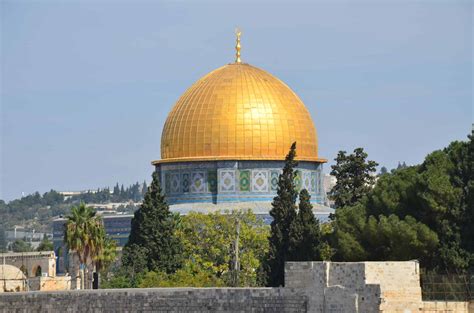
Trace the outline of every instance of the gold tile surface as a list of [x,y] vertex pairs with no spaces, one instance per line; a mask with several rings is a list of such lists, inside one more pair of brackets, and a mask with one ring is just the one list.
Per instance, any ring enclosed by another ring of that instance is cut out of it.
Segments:
[[297,141],[297,160],[326,161],[318,158],[317,134],[310,115],[302,101],[287,85],[267,72],[256,67],[242,63],[233,63],[214,70],[197,81],[182,95],[170,112],[164,126],[161,142],[161,160],[152,163],[204,160],[283,160],[292,142]]

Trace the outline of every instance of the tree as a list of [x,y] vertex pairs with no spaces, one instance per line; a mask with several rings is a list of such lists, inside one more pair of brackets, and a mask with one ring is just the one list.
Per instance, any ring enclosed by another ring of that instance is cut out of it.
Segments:
[[[135,263],[145,263],[147,267],[142,270],[172,273],[181,266],[181,257],[182,245],[175,234],[175,230],[179,221],[179,216],[171,213],[162,193],[157,172],[154,172],[152,182],[139,209],[134,214],[131,224],[131,231],[129,236],[129,240],[124,249],[124,258],[122,259],[123,265],[137,270]],[[145,261],[132,257],[139,254],[145,254]],[[135,250],[139,250],[139,253]]]
[[471,196],[474,183],[473,174],[473,145],[472,134],[467,142],[453,141],[447,148],[430,153],[420,165],[406,167],[402,165],[400,169],[379,177],[376,186],[354,205],[337,209],[334,224],[333,245],[337,250],[335,259],[347,261],[370,259],[376,260],[418,258],[423,267],[441,272],[461,273],[474,265],[474,234],[472,225],[474,221],[474,205]]
[[[463,222],[461,225],[461,238],[463,238],[462,247],[473,254],[474,254],[474,181],[474,129],[468,137],[469,140],[467,146],[465,156],[461,158],[464,160],[461,164],[460,168],[461,168],[459,177],[461,177],[462,185],[464,186],[463,190],[462,203],[463,211],[460,218]],[[474,256],[471,260],[471,267],[474,267]]]
[[102,271],[106,271],[116,260],[117,252],[117,245],[116,241],[106,236],[102,236],[100,240],[99,248],[100,247],[99,251],[95,254],[94,259],[95,265],[98,272]]
[[384,166],[382,166],[380,171],[380,175],[383,175],[388,173],[388,169]]
[[144,181],[142,185],[141,194],[142,199],[146,193],[148,189],[146,181]]
[[7,248],[7,242],[5,233],[3,225],[0,225],[0,253],[2,253],[6,252]]
[[335,202],[336,208],[355,204],[359,200],[370,191],[375,182],[376,177],[372,174],[376,172],[378,164],[374,161],[367,161],[368,154],[364,152],[363,148],[356,148],[352,154],[347,155],[345,151],[339,151],[339,152],[335,160],[336,164],[331,166],[332,170],[331,175],[335,176],[337,180],[336,184],[330,192],[330,196]]
[[81,283],[81,288],[84,289],[85,284],[84,280],[85,276],[83,272],[87,271],[88,262],[94,258],[98,252],[102,238],[102,234],[104,230],[102,220],[91,207],[86,206],[84,203],[80,203],[80,205],[71,209],[71,213],[66,218],[64,234],[64,241],[69,251],[75,252],[77,255],[80,263]]
[[95,284],[93,284],[93,288],[99,288],[100,276],[101,273],[105,273],[110,266],[116,261],[117,249],[116,241],[106,236],[105,232],[105,228],[101,228],[98,243],[95,249],[92,253],[92,260],[95,267],[94,280],[96,280]]
[[37,249],[37,251],[53,251],[54,249],[53,243],[45,236],[41,242]]
[[290,242],[289,231],[290,233],[290,226],[293,222],[296,216],[296,203],[297,193],[294,181],[295,174],[294,169],[298,164],[295,160],[296,154],[296,143],[293,143],[288,154],[285,159],[285,164],[281,175],[280,173],[277,191],[277,195],[273,200],[270,214],[273,219],[271,226],[271,232],[269,240],[269,253],[265,269],[268,286],[284,286],[284,265],[289,256]]
[[398,162],[398,164],[396,170],[398,170],[402,169],[407,168],[407,166],[405,162],[401,163],[402,162]]
[[64,202],[64,196],[53,190],[50,190],[50,191],[43,194],[42,201],[43,204],[46,205],[50,206]]
[[126,199],[126,195],[125,193],[124,186],[122,183],[120,190],[120,200],[122,200],[122,201]]
[[215,276],[208,272],[198,270],[194,270],[192,266],[188,266],[177,270],[175,273],[171,274],[153,272],[147,272],[141,279],[138,285],[139,288],[166,287],[224,287],[226,286],[222,279]]
[[407,216],[403,219],[398,218],[396,215],[392,214],[388,216],[382,215],[376,217],[372,215],[367,216],[364,205],[359,203],[352,207],[344,207],[336,210],[336,215],[334,223],[333,246],[336,250],[335,260],[348,262],[357,261],[379,261],[396,260],[401,261],[405,260],[418,259],[425,263],[437,249],[439,240],[437,235],[424,224],[417,221],[412,216]]
[[120,192],[120,190],[118,182],[117,182],[113,189],[113,195],[116,199],[119,196]]
[[10,246],[10,250],[11,250],[14,252],[29,252],[33,251],[33,248],[30,243],[20,239],[16,239]]
[[321,254],[320,250],[323,243],[321,236],[321,232],[319,222],[315,217],[313,212],[313,208],[310,202],[310,195],[306,189],[304,189],[300,192],[299,199],[299,209],[296,218],[293,222],[290,229],[290,252],[292,261],[316,261],[321,260]]
[[[182,280],[186,273],[190,275],[213,278],[205,281],[219,281],[219,284],[227,286],[259,286],[258,270],[268,251],[268,227],[249,210],[247,211],[217,212],[206,214],[191,212],[183,217],[177,233],[184,247],[183,252],[184,259],[189,261],[184,262],[182,270],[178,275]],[[237,238],[238,245],[239,266],[235,270],[234,265],[236,248],[234,244]],[[239,223],[239,235],[236,239],[236,229]],[[234,269],[237,273],[237,280],[232,276]],[[175,279],[175,276],[170,276],[169,279]]]

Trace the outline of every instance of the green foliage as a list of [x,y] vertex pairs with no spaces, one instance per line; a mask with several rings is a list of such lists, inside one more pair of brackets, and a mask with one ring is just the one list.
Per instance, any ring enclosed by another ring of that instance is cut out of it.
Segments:
[[33,248],[30,243],[20,239],[16,239],[10,246],[10,250],[14,252],[29,252],[33,251]]
[[184,257],[188,261],[184,263],[183,268],[178,277],[185,275],[203,275],[207,277],[213,277],[212,281],[228,286],[232,286],[231,265],[234,256],[234,243],[236,239],[236,222],[239,221],[240,225],[238,252],[239,257],[238,280],[240,286],[256,286],[260,283],[257,273],[263,259],[268,251],[268,227],[249,210],[245,212],[235,211],[222,213],[218,212],[206,214],[192,212],[182,218],[181,224],[177,233],[184,247],[183,253]]
[[222,287],[226,286],[223,280],[210,273],[199,269],[195,269],[191,266],[186,266],[178,270],[175,273],[171,274],[151,272],[146,273],[140,281],[138,287],[142,288],[161,287]]
[[[461,228],[462,248],[474,254],[474,176],[474,131],[469,137],[468,146],[465,153],[466,154],[462,159],[463,161],[455,163],[460,165],[455,169],[460,169],[459,172],[458,177],[463,177],[458,180],[462,181],[461,185],[464,186],[461,206],[463,207],[460,219],[464,222],[460,226]],[[471,258],[471,266],[473,266],[473,261]],[[464,153],[460,153],[460,155],[464,155]]]
[[7,244],[6,235],[4,230],[4,226],[2,225],[0,225],[0,253],[2,253],[6,252],[7,248]]
[[381,215],[378,217],[366,214],[365,208],[362,204],[358,204],[352,207],[339,208],[336,212],[334,235],[334,246],[337,252],[335,256],[335,260],[348,261],[381,260],[404,260],[419,259],[423,261],[430,257],[436,250],[438,243],[438,236],[424,224],[416,221],[413,217],[407,215],[404,219],[400,219],[394,214],[387,216]]
[[269,240],[269,253],[264,268],[266,275],[268,286],[284,286],[284,265],[290,256],[290,235],[289,233],[290,227],[296,217],[296,203],[297,193],[294,182],[295,174],[294,168],[299,164],[295,161],[296,153],[296,143],[293,143],[285,160],[285,165],[281,175],[280,173],[277,191],[277,195],[273,200],[270,214],[273,219],[271,226],[271,234]]
[[474,181],[473,176],[473,138],[469,135],[469,142],[453,142],[447,148],[430,153],[421,165],[408,167],[404,165],[391,173],[381,175],[375,187],[354,205],[338,208],[336,212],[332,242],[337,251],[334,259],[348,261],[369,259],[370,260],[420,259],[422,266],[444,272],[463,272],[474,265],[474,235],[472,226],[474,221],[474,204],[472,193]]
[[[76,253],[79,259],[81,266],[81,274],[83,270],[87,271],[89,265],[97,271],[104,271],[115,261],[116,253],[116,244],[114,240],[107,238],[104,225],[101,217],[97,215],[93,209],[82,203],[80,205],[71,209],[71,213],[66,218],[66,222],[64,228],[64,241],[68,250]],[[83,288],[86,282],[83,280],[81,283]]]
[[0,214],[3,218],[2,222],[5,230],[11,229],[16,225],[21,225],[27,228],[34,229],[38,232],[50,232],[49,225],[54,215],[64,214],[69,210],[69,206],[63,202],[63,196],[53,190],[52,190],[41,195],[37,192],[19,199],[13,200],[8,203],[0,200]]
[[88,203],[97,203],[120,202],[124,202],[131,201],[135,202],[142,201],[147,188],[146,181],[142,184],[137,182],[133,184],[126,188],[122,184],[122,188],[119,188],[118,182],[113,188],[113,191],[111,192],[109,187],[101,188],[71,197],[67,202],[73,203],[80,202],[80,201]]
[[372,174],[376,172],[377,163],[373,161],[367,161],[368,154],[364,152],[363,148],[356,148],[352,154],[347,155],[345,151],[339,151],[339,152],[335,160],[336,164],[330,167],[332,168],[331,175],[335,176],[337,180],[336,184],[330,192],[330,196],[335,202],[336,207],[340,207],[352,205],[356,203],[365,195],[369,192],[375,182],[375,175]]
[[116,261],[117,253],[117,245],[116,241],[110,238],[105,236],[105,228],[103,233],[102,231],[100,238],[99,236],[98,250],[93,259],[96,265],[97,270],[104,272]]
[[100,289],[107,289],[130,288],[138,288],[138,282],[141,281],[142,274],[137,275],[134,277],[132,277],[126,272],[122,269],[117,272],[104,276],[101,282]]
[[53,244],[46,236],[41,242],[37,249],[37,251],[53,251],[54,249]]
[[146,194],[142,205],[135,213],[131,223],[131,231],[128,242],[124,249],[124,255],[122,261],[123,265],[137,272],[148,271],[171,273],[175,272],[181,265],[181,257],[182,245],[179,239],[175,234],[175,230],[179,221],[179,216],[175,215],[170,212],[169,207],[164,198],[159,181],[158,175],[155,171],[153,174],[153,180]]
[[296,218],[290,227],[290,257],[292,261],[315,261],[322,260],[321,256],[322,240],[321,232],[319,222],[315,217],[312,210],[313,208],[310,202],[310,195],[306,189],[304,189],[300,192],[299,201],[299,209]]
[[71,213],[66,218],[64,233],[64,241],[68,249],[77,253],[79,260],[82,265],[86,264],[90,258],[93,259],[100,253],[100,246],[105,232],[102,220],[95,212],[92,208],[87,206],[83,202],[80,205],[71,209]]
[[[38,192],[26,196],[6,203],[0,199],[0,216],[4,217],[3,223],[5,231],[17,225],[21,225],[27,228],[34,229],[38,232],[49,232],[52,219],[57,216],[69,214],[71,205],[77,205],[81,202],[90,203],[97,203],[141,201],[147,188],[146,181],[142,185],[138,182],[128,187],[120,189],[117,184],[114,191],[111,195],[109,188],[100,188],[93,192],[92,191],[65,199],[63,195],[53,190],[48,191],[42,195]],[[135,211],[135,206],[129,205],[122,207],[122,211],[131,212]]]
[[128,242],[126,246],[122,249],[122,264],[125,269],[125,274],[130,277],[131,280],[136,280],[139,275],[144,272],[148,271],[148,261],[149,249],[141,245],[135,244]]
[[215,287],[232,285],[232,262],[235,256],[234,245],[236,238],[236,221],[239,221],[240,229],[238,240],[239,244],[238,255],[239,255],[238,286],[258,286],[260,282],[258,275],[262,260],[268,252],[268,227],[249,210],[245,212],[240,211],[224,212],[217,212],[206,214],[191,212],[185,216],[181,217],[179,225],[175,230],[176,239],[182,244],[182,256],[183,262],[180,268],[175,271],[167,273],[163,270],[148,271],[148,248],[136,244],[128,245],[124,250],[122,261],[123,267],[104,282],[103,287],[115,288],[136,287]]

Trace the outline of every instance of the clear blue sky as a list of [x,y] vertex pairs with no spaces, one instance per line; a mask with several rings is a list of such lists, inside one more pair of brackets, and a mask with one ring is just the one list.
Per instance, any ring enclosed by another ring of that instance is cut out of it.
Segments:
[[1,6],[1,175],[0,198],[9,200],[34,191],[61,190],[76,190],[149,180],[153,169],[149,161],[159,158],[161,131],[167,114],[182,92],[203,74],[234,60],[234,27],[242,27],[242,57],[244,61],[267,70],[289,84],[299,95],[310,110],[319,134],[320,156],[332,160],[338,151],[364,147],[372,159],[389,168],[395,167],[400,160],[412,165],[421,162],[427,153],[445,146],[452,140],[464,140],[470,131],[473,118],[473,53],[473,10],[471,1],[372,1],[368,2],[228,1],[182,1],[178,3],[155,1],[2,1]]

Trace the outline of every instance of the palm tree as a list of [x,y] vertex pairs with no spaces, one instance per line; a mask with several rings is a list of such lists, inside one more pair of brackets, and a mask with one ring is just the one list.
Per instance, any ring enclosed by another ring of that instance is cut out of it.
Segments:
[[[116,259],[117,253],[117,245],[116,241],[106,236],[104,231],[97,249],[94,254],[93,261],[95,266],[96,276],[97,281],[101,272],[102,271],[106,271],[113,263]],[[97,286],[98,288],[98,283]]]
[[88,261],[92,261],[93,259],[100,249],[102,234],[105,232],[102,220],[91,207],[86,206],[84,203],[80,203],[80,205],[71,209],[71,213],[66,217],[67,219],[64,232],[64,240],[68,249],[73,252],[77,253],[80,263],[81,289],[84,289],[84,270],[87,270]]
[[100,253],[96,255],[94,259],[97,272],[98,271],[107,270],[112,263],[116,260],[117,252],[117,245],[116,241],[108,237],[104,237],[103,240]]

